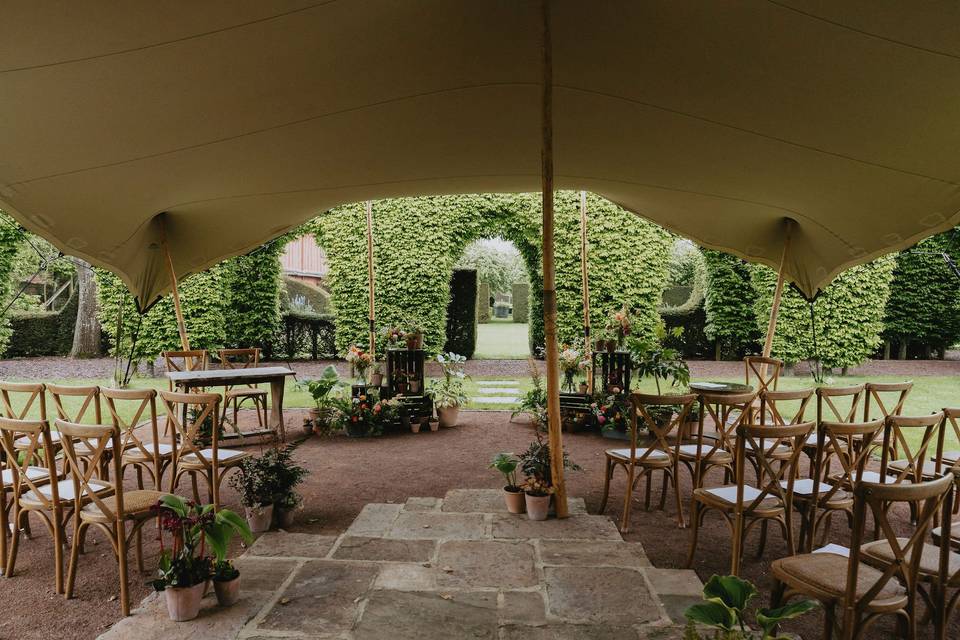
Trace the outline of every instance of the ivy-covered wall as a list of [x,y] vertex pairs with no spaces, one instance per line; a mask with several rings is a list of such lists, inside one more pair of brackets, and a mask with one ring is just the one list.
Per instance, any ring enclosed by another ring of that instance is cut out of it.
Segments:
[[[792,286],[784,288],[771,354],[790,364],[817,357],[827,368],[844,368],[857,365],[871,356],[880,344],[884,317],[895,261],[888,258],[882,258],[871,263],[854,267],[840,274],[817,298],[814,304],[817,346],[814,351],[809,304]],[[751,265],[756,327],[761,336],[766,333],[776,280],[776,273],[765,265]]]
[[[23,232],[17,223],[4,212],[0,210],[0,304],[4,309],[9,304],[11,297],[16,294],[15,285],[11,276],[14,270],[16,258],[20,247],[23,243]],[[0,353],[5,352],[12,333],[9,312],[0,319]]]
[[[450,274],[466,245],[477,238],[499,236],[513,242],[523,258],[530,277],[530,341],[533,349],[543,344],[540,203],[540,194],[490,194],[409,198],[374,202],[374,251],[376,264],[377,320],[380,326],[398,323],[411,316],[425,327],[426,348],[436,352],[443,347]],[[663,284],[670,243],[668,233],[599,197],[590,195],[588,202],[590,214],[590,276],[593,317],[602,325],[607,314],[626,303],[644,319],[641,324],[653,326]],[[319,216],[309,226],[327,252],[333,305],[337,319],[337,348],[344,351],[350,344],[362,342],[367,330],[367,308],[365,220],[362,204],[342,206]],[[575,192],[558,192],[556,199],[556,230],[559,339],[568,341],[582,335],[582,311],[579,248],[579,198]]]
[[960,279],[945,262],[941,253],[947,252],[955,262],[960,263],[960,228],[929,238],[910,249],[898,254],[886,310],[884,338],[898,344],[900,357],[906,357],[908,345],[931,346],[941,350],[960,341]]

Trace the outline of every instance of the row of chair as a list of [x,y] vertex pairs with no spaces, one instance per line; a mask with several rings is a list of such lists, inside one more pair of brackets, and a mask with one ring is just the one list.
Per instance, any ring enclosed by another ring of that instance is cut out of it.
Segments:
[[[200,502],[198,477],[205,479],[208,501],[219,506],[219,492],[224,476],[251,453],[219,447],[221,395],[213,393],[183,393],[145,389],[112,389],[95,386],[72,387],[37,383],[0,383],[3,416],[0,420],[0,450],[4,456],[0,486],[0,556],[5,576],[14,577],[21,532],[30,535],[29,516],[38,516],[54,540],[55,590],[71,598],[78,558],[89,526],[97,527],[107,535],[119,564],[122,614],[128,615],[126,551],[134,537],[138,568],[143,571],[141,529],[162,495],[175,492],[184,476],[190,477],[195,502]],[[70,559],[65,587],[63,559],[68,527],[72,530]],[[135,471],[137,489],[124,491],[124,478],[129,468]],[[52,396],[57,416],[51,424],[46,415],[46,394]],[[158,397],[165,413],[165,430],[161,437],[157,407]],[[103,420],[102,403],[106,404],[110,419]]]

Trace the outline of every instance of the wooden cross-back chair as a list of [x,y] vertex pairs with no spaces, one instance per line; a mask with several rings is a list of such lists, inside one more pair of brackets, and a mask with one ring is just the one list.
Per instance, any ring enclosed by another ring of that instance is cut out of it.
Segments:
[[[53,540],[55,572],[55,588],[57,593],[63,593],[63,547],[65,543],[65,513],[73,496],[60,495],[68,488],[67,481],[50,482],[50,478],[57,478],[55,452],[49,425],[46,420],[22,420],[0,417],[0,444],[6,457],[6,468],[2,480],[6,495],[8,478],[11,484],[9,491],[12,495],[12,539],[9,549],[4,549],[5,577],[14,576],[21,530],[26,528],[30,514],[36,514],[45,525]],[[34,467],[31,463],[42,459],[45,467]],[[2,542],[6,546],[6,530]]]
[[[960,445],[960,407],[943,408],[944,418],[944,425],[945,437],[952,435],[955,441]],[[960,450],[949,449],[942,452],[940,459],[943,466],[960,472]],[[960,504],[960,499],[955,499],[955,507]]]
[[[700,394],[699,399],[699,416],[697,432],[693,443],[681,444],[677,449],[678,461],[686,466],[691,475],[694,489],[701,487],[705,474],[715,467],[723,469],[725,482],[729,482],[734,473],[734,459],[733,452],[737,427],[748,420],[749,409],[756,397],[755,393],[743,394]],[[716,430],[713,434],[705,435],[705,424],[709,418]]]
[[[821,637],[830,640],[837,635],[845,640],[860,638],[882,615],[896,615],[900,624],[900,637],[916,638],[916,597],[924,542],[937,516],[950,513],[954,478],[945,475],[932,481],[914,484],[883,484],[862,482],[854,488],[854,522],[850,548],[847,556],[831,552],[806,554],[775,560],[771,567],[775,580],[771,606],[776,608],[792,597],[799,595],[819,600],[824,608],[824,625]],[[917,524],[909,538],[899,537],[890,522],[887,505],[902,502],[921,505]],[[870,547],[866,531],[866,517],[868,512],[872,514],[895,560],[891,562],[878,562],[866,553]]]
[[[814,464],[818,454],[822,451],[819,425],[826,423],[846,423],[850,424],[858,422],[858,411],[865,389],[864,384],[841,387],[820,387],[816,388],[817,404],[817,415],[818,433],[811,436],[804,447],[804,452],[809,459],[810,478],[814,478]],[[835,453],[831,450],[828,456],[822,460],[821,476],[829,475],[831,456]]]
[[[627,482],[620,531],[624,533],[628,530],[633,491],[636,484],[646,476],[645,509],[649,511],[650,503],[652,475],[658,471],[664,472],[659,509],[664,509],[668,482],[672,485],[676,500],[678,526],[683,529],[684,521],[678,479],[678,450],[680,446],[680,437],[674,437],[688,417],[698,397],[694,394],[662,396],[634,392],[629,397],[631,404],[630,444],[629,448],[611,449],[605,451],[606,465],[603,497],[600,508],[600,514],[605,511],[609,494],[610,482],[617,468],[623,468],[627,476]],[[641,426],[645,426],[653,440],[646,446],[638,446],[638,431]]]
[[[759,393],[759,410],[755,416],[763,426],[780,427],[804,423],[809,404],[815,390],[811,388],[795,391],[782,391],[764,390]],[[769,450],[764,446],[764,441],[761,437],[759,443],[764,453],[769,459],[785,461],[791,458],[793,454],[792,449],[786,444],[781,444],[777,449]],[[753,466],[758,478],[758,483],[762,483],[763,467],[757,459],[758,451],[748,447],[746,453],[747,459]]]
[[[697,487],[693,493],[691,520],[692,531],[691,544],[686,566],[692,566],[698,542],[698,531],[708,511],[717,511],[722,515],[731,531],[731,574],[735,575],[739,573],[746,536],[756,524],[761,523],[761,538],[758,547],[758,556],[762,555],[765,545],[767,524],[772,521],[780,526],[789,554],[795,553],[792,519],[793,486],[796,476],[795,471],[805,439],[815,430],[815,423],[811,421],[792,425],[776,426],[752,424],[738,424],[735,454],[736,462],[735,483],[709,488]],[[750,449],[759,452],[756,459],[762,470],[756,483],[752,484],[746,476],[746,451]],[[770,455],[784,447],[791,452],[787,459]],[[774,470],[774,463],[778,463],[778,468]]]
[[120,431],[120,445],[122,453],[120,461],[121,478],[125,475],[126,469],[132,467],[135,471],[138,489],[144,489],[143,476],[145,471],[153,482],[153,489],[162,490],[162,479],[164,472],[172,463],[175,445],[169,424],[165,430],[169,441],[164,443],[159,432],[156,399],[157,392],[153,389],[120,389],[102,388],[100,392],[105,401],[112,423]]
[[[164,406],[168,423],[172,425],[177,443],[174,454],[171,484],[171,492],[175,492],[182,475],[190,475],[194,501],[200,502],[197,476],[202,474],[206,481],[208,501],[218,507],[220,486],[227,471],[238,466],[242,460],[251,456],[250,452],[220,448],[219,443],[220,434],[219,409],[220,395],[209,393],[184,393],[160,391],[159,395]],[[204,441],[203,424],[209,420],[209,446]]]
[[[232,428],[239,434],[238,417],[238,411],[244,402],[249,401],[253,403],[259,425],[262,429],[268,422],[267,411],[267,391],[259,388],[255,383],[239,386],[229,386],[225,388],[221,419],[225,423],[231,424]],[[223,369],[245,369],[258,367],[260,360],[260,348],[246,348],[244,349],[220,349],[219,357]],[[227,411],[232,404],[232,421],[227,421]]]
[[[73,596],[79,553],[88,530],[92,526],[103,532],[110,542],[118,564],[122,615],[126,616],[130,613],[127,555],[131,540],[135,539],[135,552],[139,572],[144,573],[141,529],[146,522],[157,517],[152,509],[165,493],[159,491],[143,489],[124,491],[120,459],[109,454],[121,446],[120,430],[117,426],[80,424],[57,420],[56,427],[63,435],[63,451],[70,481],[73,486],[74,510],[80,516],[74,520],[73,538],[65,594],[68,599]],[[104,464],[112,465],[112,482],[95,479],[93,471]],[[79,443],[84,444],[82,458],[78,447]]]
[[[17,383],[0,381],[0,402],[2,402],[2,414],[5,418],[17,420],[35,419],[40,420],[46,420],[46,402],[45,385],[41,383]],[[18,450],[22,451],[29,446],[28,438],[23,438],[14,445]],[[51,436],[54,446],[58,446],[59,434],[54,431]],[[43,460],[35,461],[42,466]]]
[[[875,442],[882,441],[883,419],[865,423],[825,422],[819,424],[817,454],[813,463],[811,478],[797,480],[794,485],[794,504],[801,516],[800,548],[808,553],[812,551],[817,530],[822,526],[823,536],[820,545],[825,544],[834,513],[844,513],[852,530],[853,522],[853,497],[852,490],[861,480]],[[831,475],[825,461],[835,457],[840,467],[839,473]]]
[[[202,371],[207,370],[209,357],[207,350],[198,350],[165,351],[162,353],[167,372],[196,371]],[[169,391],[175,391],[175,386],[172,380],[168,380]],[[203,389],[195,389],[200,393]]]
[[[886,418],[893,415],[902,415],[904,411],[904,404],[913,386],[911,380],[900,383],[873,383],[869,382],[865,384],[864,405],[864,421],[870,420],[871,416]],[[891,453],[892,458],[896,458],[896,450],[897,442],[892,442],[894,449]]]
[[[102,406],[99,387],[95,385],[73,386],[50,384],[45,384],[46,390],[50,392],[54,405],[57,419],[75,423],[103,424]],[[109,456],[100,459],[100,466],[97,471],[100,477],[108,477],[110,468],[109,461]],[[76,447],[78,455],[85,459],[91,457],[92,452],[86,450],[86,445],[81,442]]]
[[[891,415],[886,418],[887,428],[884,434],[883,446],[886,452],[890,452],[892,456],[882,455],[880,472],[876,474],[868,472],[864,476],[867,481],[891,483],[918,483],[941,474],[940,463],[943,448],[944,416],[943,411],[927,416],[912,416]],[[911,445],[910,439],[918,440],[917,444]]]
[[783,361],[778,359],[760,356],[747,356],[743,359],[745,367],[745,383],[754,387],[755,391],[759,392],[768,391],[775,391],[783,368]]

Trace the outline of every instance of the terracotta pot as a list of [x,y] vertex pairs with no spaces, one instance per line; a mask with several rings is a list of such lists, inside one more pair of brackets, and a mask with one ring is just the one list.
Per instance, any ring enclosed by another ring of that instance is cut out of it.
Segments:
[[409,389],[411,394],[418,394],[420,391],[420,381],[410,381],[409,384]]
[[410,425],[410,429],[412,433],[418,433],[420,432],[421,424],[420,422],[411,422]]
[[375,373],[371,375],[371,380],[370,385],[378,387],[382,386],[383,378],[383,373]]
[[275,507],[276,518],[278,527],[285,530],[290,528],[294,525],[296,509],[288,509]]
[[260,533],[268,531],[271,526],[273,514],[273,505],[269,504],[255,509],[246,507],[246,518],[252,533]]
[[605,350],[606,344],[606,340],[602,339],[598,339],[597,341],[596,339],[596,345],[595,347],[597,351],[601,351]]
[[164,592],[168,613],[171,620],[179,622],[193,620],[198,616],[201,606],[201,602],[206,586],[206,581],[193,586],[180,588],[167,587]]
[[397,389],[399,394],[405,394],[407,391],[407,386],[408,386],[406,382],[399,382],[401,383],[397,383]]
[[413,350],[422,348],[422,342],[423,338],[422,334],[415,334],[406,336],[406,342],[408,350]]
[[520,490],[510,490],[505,487],[503,491],[506,505],[508,512],[514,514],[521,514],[525,512],[525,494]]
[[437,412],[439,420],[439,426],[446,427],[452,427],[457,425],[460,408],[455,406],[453,407],[448,407],[438,408]]
[[435,432],[439,430],[440,424],[438,420],[430,420],[429,423],[430,431]]
[[580,383],[579,388],[579,393],[584,394],[588,393],[588,385],[585,383]]
[[605,345],[607,353],[615,353],[617,346],[617,340],[607,340]]
[[231,606],[239,600],[240,594],[240,575],[231,580],[225,581],[214,580],[214,587],[218,604],[223,607]]
[[551,498],[551,495],[535,496],[525,492],[525,504],[528,517],[530,520],[541,521],[546,520],[548,516]]

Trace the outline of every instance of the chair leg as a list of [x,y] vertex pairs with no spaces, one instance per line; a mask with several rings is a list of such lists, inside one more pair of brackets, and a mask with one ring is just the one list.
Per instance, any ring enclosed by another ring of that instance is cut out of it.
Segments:
[[649,513],[650,507],[652,484],[652,473],[645,470],[644,475],[646,476],[645,481],[645,487],[644,510]]
[[674,468],[671,476],[675,498],[677,513],[678,525],[680,529],[684,529],[686,525],[684,521],[683,509],[679,486],[679,468],[678,466]]
[[609,495],[609,490],[612,473],[612,462],[609,457],[606,460],[605,474],[604,491],[599,510],[599,514],[604,514]]
[[768,525],[769,523],[767,519],[763,519],[760,524],[760,538],[759,543],[757,547],[757,559],[762,558],[764,552],[767,539],[768,529]]
[[195,471],[190,471],[189,473],[191,481],[193,495],[195,503],[200,504],[201,501],[199,493],[198,481],[197,480],[197,475]]
[[665,509],[665,505],[669,478],[669,468],[664,468],[663,473],[661,489],[661,497],[660,499],[659,510],[662,511]]
[[64,542],[64,528],[60,514],[54,513],[53,518],[54,549],[55,577],[56,592],[60,594],[64,593],[64,564],[63,560]]
[[[628,478],[625,493],[625,498],[623,511],[621,519],[620,530],[621,533],[626,533],[628,530],[634,480],[635,468],[634,464],[628,464],[627,469]],[[647,482],[648,491],[650,479],[648,473]]]
[[685,567],[686,569],[690,569],[693,563],[697,546],[700,522],[702,517],[700,504],[695,497],[692,501],[691,514],[691,542]]
[[68,600],[73,597],[76,573],[79,559],[79,552],[81,541],[85,535],[88,527],[88,523],[81,523],[78,529],[74,532],[70,555],[65,596]]
[[782,606],[786,585],[778,579],[774,578],[774,586],[771,594],[770,607],[773,609],[778,608]]
[[6,559],[6,565],[4,575],[8,578],[14,575],[16,559],[18,551],[21,526],[21,522],[28,519],[28,511],[15,507],[14,527],[11,536],[11,542],[9,551],[9,555]]
[[239,433],[240,429],[238,423],[238,399],[234,396],[233,402],[233,406],[232,408],[234,429]]
[[118,557],[118,569],[120,585],[120,595],[122,615],[125,617],[130,615],[129,592],[127,561],[126,530],[125,523],[121,521],[116,524],[114,528],[116,532]]
[[2,527],[2,531],[0,531],[0,573],[5,566],[7,557],[7,541],[10,534],[9,517],[9,507],[5,491],[0,493],[0,527]]

